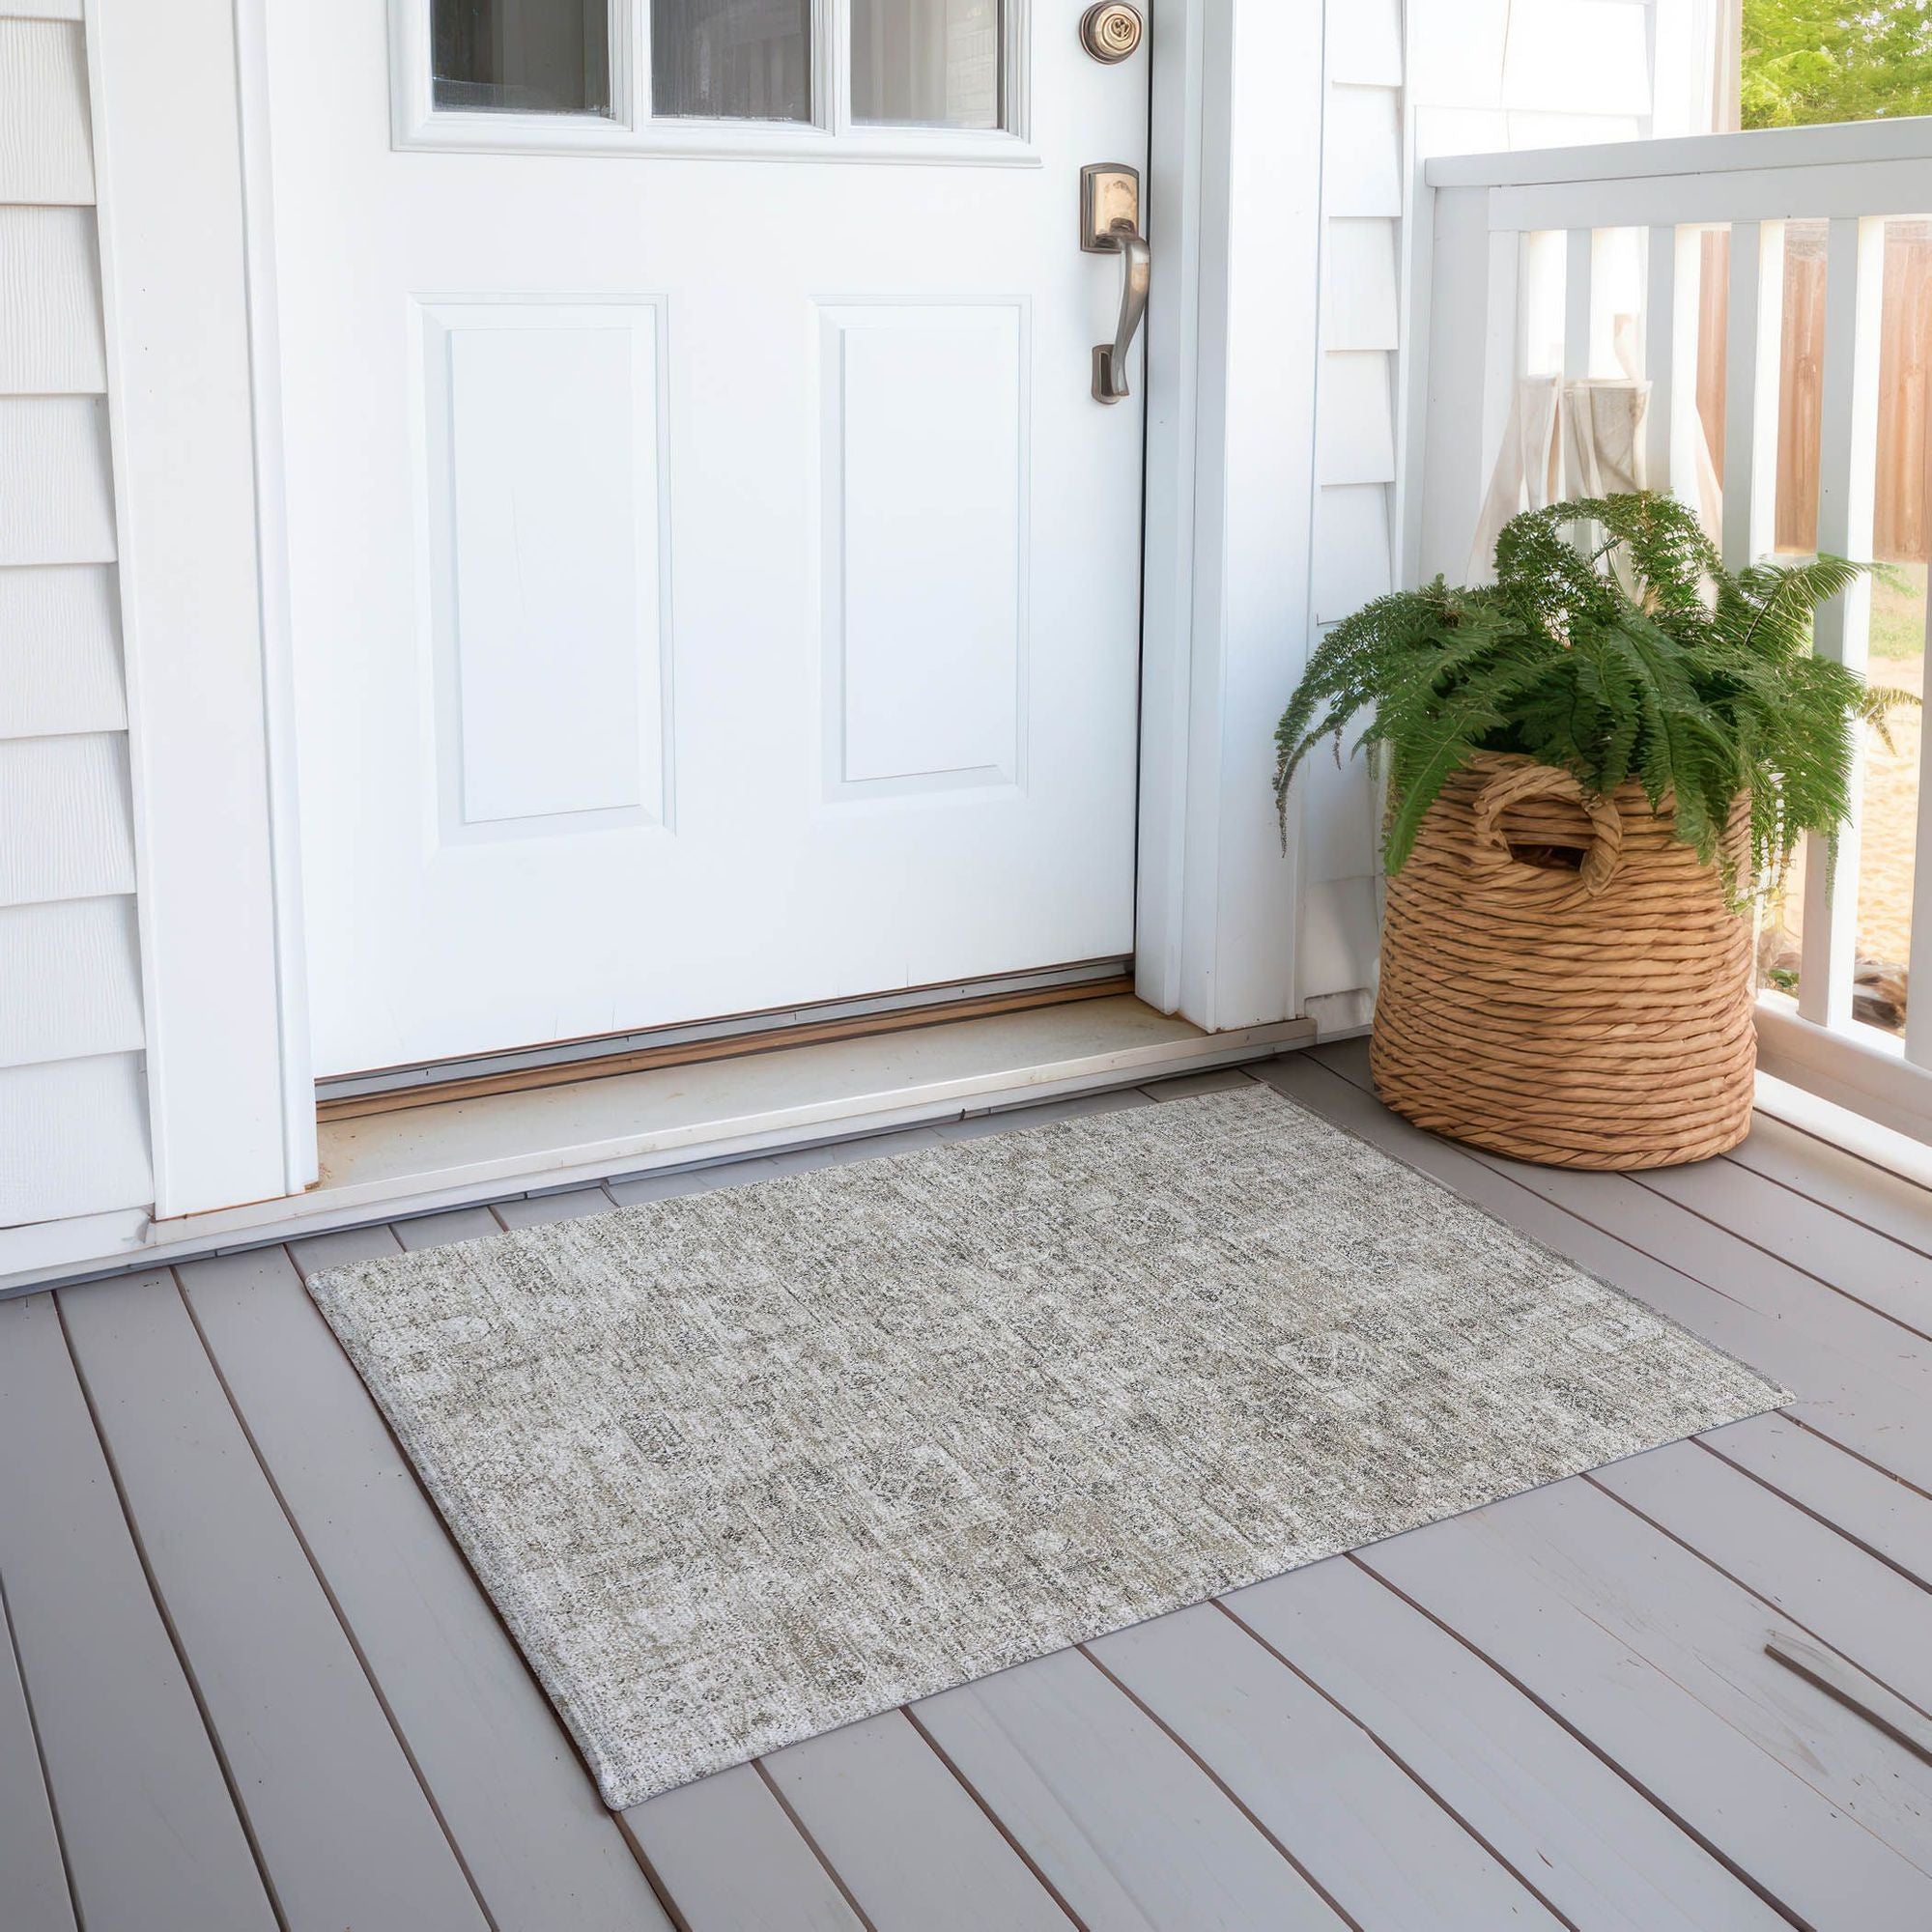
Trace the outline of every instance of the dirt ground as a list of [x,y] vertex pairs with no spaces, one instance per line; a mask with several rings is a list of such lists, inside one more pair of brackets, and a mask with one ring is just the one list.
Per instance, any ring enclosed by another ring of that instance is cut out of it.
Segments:
[[[1889,725],[1893,751],[1875,741],[1868,747],[1860,876],[1859,949],[1861,955],[1903,966],[1909,954],[1923,711],[1918,707],[1902,706],[1893,711]],[[1891,684],[1924,696],[1925,669],[1923,655],[1909,661],[1875,659],[1871,667],[1872,682]]]

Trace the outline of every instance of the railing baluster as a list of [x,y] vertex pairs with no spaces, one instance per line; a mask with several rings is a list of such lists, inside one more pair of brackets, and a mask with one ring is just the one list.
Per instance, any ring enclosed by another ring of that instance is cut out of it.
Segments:
[[1738,222],[1731,225],[1726,357],[1725,446],[1722,552],[1727,565],[1736,571],[1769,554],[1774,547],[1784,237],[1782,221]]
[[1685,381],[1694,395],[1694,366],[1679,364],[1677,336],[1679,250],[1677,228],[1661,226],[1649,229],[1643,328],[1645,370],[1651,388],[1646,417],[1646,480],[1653,490],[1669,491],[1679,489],[1673,463],[1675,415],[1680,382]]
[[1427,326],[1426,384],[1419,397],[1427,455],[1417,509],[1419,577],[1422,582],[1441,572],[1460,582],[1468,562],[1479,509],[1488,485],[1483,378],[1492,314],[1489,195],[1485,189],[1463,193],[1451,189],[1435,194]]
[[[1565,384],[1585,379],[1591,374],[1592,333],[1595,283],[1595,231],[1584,228],[1567,230],[1565,253],[1565,291],[1563,377]],[[1564,496],[1574,497],[1589,493],[1589,480],[1573,472],[1573,452],[1563,414],[1558,412],[1560,452]],[[1587,524],[1576,526],[1571,537],[1578,551],[1588,556],[1592,549],[1595,526]]]
[[1697,411],[1698,333],[1703,230],[1693,227],[1660,226],[1649,230],[1644,338],[1646,373],[1653,386],[1646,420],[1649,488],[1671,492],[1693,510],[1699,503],[1697,447],[1703,429]]
[[1482,371],[1482,447],[1481,484],[1486,489],[1500,455],[1519,379],[1522,369],[1520,279],[1520,238],[1511,232],[1491,233],[1488,247],[1487,314]]
[[[1921,726],[1914,875],[1913,914],[1909,953],[1909,983],[1922,990],[1917,1004],[1909,1003],[1904,1047],[1906,1061],[1921,1067],[1932,1068],[1932,733]],[[1932,663],[1932,596],[1927,596],[1926,659]]]
[[[1868,560],[1873,545],[1885,222],[1880,218],[1833,218],[1829,230],[1817,541],[1822,552]],[[1863,759],[1859,757],[1853,775],[1854,819],[1839,833],[1834,863],[1825,840],[1813,838],[1807,845],[1799,1005],[1802,1018],[1839,1028],[1851,1021],[1857,932],[1860,841]],[[1862,579],[1817,612],[1816,652],[1863,673],[1868,660],[1870,584]]]

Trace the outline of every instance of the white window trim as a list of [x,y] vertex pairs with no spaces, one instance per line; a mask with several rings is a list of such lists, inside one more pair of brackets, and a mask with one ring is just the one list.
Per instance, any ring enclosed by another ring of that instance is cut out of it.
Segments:
[[1033,143],[1030,85],[1034,0],[1004,0],[1007,128],[995,130],[858,125],[852,119],[850,94],[851,0],[810,0],[812,122],[802,124],[733,120],[657,120],[650,111],[648,0],[611,0],[611,111],[601,116],[436,109],[430,47],[430,0],[390,0],[392,142],[397,150],[540,153],[620,157],[645,156],[1037,167],[1042,158]]

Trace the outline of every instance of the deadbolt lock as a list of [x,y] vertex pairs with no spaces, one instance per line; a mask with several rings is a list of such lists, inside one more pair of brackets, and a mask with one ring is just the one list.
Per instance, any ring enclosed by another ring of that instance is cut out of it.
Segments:
[[1094,58],[1105,64],[1115,64],[1131,56],[1140,46],[1144,31],[1142,15],[1135,7],[1117,0],[1102,0],[1102,4],[1090,6],[1081,20],[1080,31],[1083,45]]

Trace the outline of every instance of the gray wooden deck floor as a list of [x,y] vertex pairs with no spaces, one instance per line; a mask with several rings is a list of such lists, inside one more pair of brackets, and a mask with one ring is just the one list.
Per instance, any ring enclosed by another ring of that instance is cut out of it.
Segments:
[[[1237,1593],[783,1751],[611,1817],[302,1289],[298,1270],[352,1254],[428,1244],[781,1168],[785,1159],[464,1211],[0,1303],[0,1927],[11,1932],[204,1932],[276,1925],[301,1932],[585,1932],[675,1925],[696,1932],[1055,1932],[1055,1928],[1598,1928],[1671,1932],[1793,1925],[1846,1932],[1932,1928],[1932,1762],[1765,1655],[1778,1633],[1825,1647],[1909,1730],[1932,1709],[1932,1195],[1768,1121],[1735,1157],[1642,1179],[1539,1172],[1445,1147],[1394,1120],[1370,1097],[1355,1045],[1266,1064],[1254,1071],[1785,1382],[1791,1407]],[[1027,1123],[1009,1115],[921,1130],[921,1140]],[[866,1158],[877,1142],[785,1158]],[[1160,1089],[1083,1104],[1153,1104]]]

